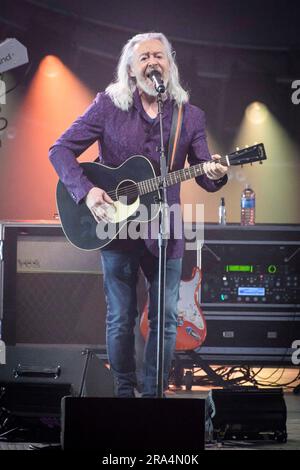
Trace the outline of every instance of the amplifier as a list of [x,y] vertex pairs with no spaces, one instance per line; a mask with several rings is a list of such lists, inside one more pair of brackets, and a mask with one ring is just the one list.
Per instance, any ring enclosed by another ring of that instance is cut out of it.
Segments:
[[210,307],[222,304],[225,306],[243,308],[266,309],[275,307],[285,310],[299,308],[300,302],[300,242],[268,241],[261,242],[245,240],[239,243],[225,240],[222,244],[206,242],[202,252],[202,260],[205,271],[202,288],[202,306]]
[[[69,243],[64,234],[59,221],[7,221],[0,223],[0,316],[1,327],[0,337],[7,345],[24,344],[57,344],[94,345],[105,349],[106,345],[106,304],[103,286],[103,279],[100,250],[88,251],[80,250]],[[141,307],[145,301],[145,287],[142,279],[140,279],[138,300]]]
[[[299,310],[300,304],[300,225],[258,225],[246,227],[234,224],[222,226],[215,224],[205,224],[203,240],[198,241],[198,254],[194,251],[186,251],[184,259],[183,268],[187,277],[191,266],[199,265],[202,269],[201,298],[201,306],[207,310],[217,307],[218,309],[234,311],[235,307],[239,312],[247,309],[268,311],[273,309],[289,312]],[[196,229],[192,227],[193,233],[196,233]]]
[[58,221],[25,221],[23,222],[4,222],[0,224],[2,251],[1,274],[0,320],[2,317],[2,338],[6,344],[26,343],[41,344],[82,344],[105,345],[105,323],[106,307],[103,289],[103,281],[100,255],[99,251],[86,252],[76,249],[67,240]]
[[202,272],[202,280],[199,293],[201,308],[207,324],[207,335],[205,341],[196,351],[202,359],[214,364],[225,363],[246,363],[256,365],[292,365],[293,342],[300,339],[300,225],[258,225],[245,227],[233,224],[222,226],[215,224],[205,224],[204,238],[197,253],[193,251],[186,251],[184,259],[184,270],[187,277],[192,265],[200,265]]
[[[199,249],[186,250],[183,261],[183,279],[187,279],[196,265],[202,268],[202,279],[199,295],[201,307],[207,324],[207,337],[197,351],[203,359],[212,363],[243,362],[258,364],[292,364],[292,343],[300,338],[300,286],[300,226],[262,225],[243,227],[236,225],[221,226],[214,224],[205,224],[204,240]],[[81,251],[71,245],[65,237],[58,221],[0,222],[0,302],[1,338],[7,345],[24,344],[77,344],[106,346],[105,330],[106,305],[103,287],[103,277],[99,251]],[[143,310],[146,297],[144,284],[141,277],[138,288],[139,310]]]

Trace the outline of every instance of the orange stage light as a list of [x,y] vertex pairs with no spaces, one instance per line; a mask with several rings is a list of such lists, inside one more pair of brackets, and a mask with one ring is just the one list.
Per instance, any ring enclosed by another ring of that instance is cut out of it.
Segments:
[[[94,95],[61,61],[57,56],[46,56],[41,62],[23,102],[17,107],[17,111],[9,123],[10,127],[16,129],[15,139],[5,139],[2,145],[2,155],[0,183],[5,198],[0,198],[0,218],[41,218],[45,219],[51,218],[56,211],[55,192],[57,176],[48,158],[48,152],[49,148],[59,136],[90,104]],[[83,155],[83,160],[94,160],[98,154],[98,149],[95,143]]]

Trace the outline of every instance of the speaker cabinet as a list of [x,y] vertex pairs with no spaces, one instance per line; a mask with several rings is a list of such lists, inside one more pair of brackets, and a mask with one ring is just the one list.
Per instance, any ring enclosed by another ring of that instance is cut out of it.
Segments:
[[[64,395],[82,396],[113,397],[113,378],[111,372],[107,368],[101,352],[80,346],[43,346],[25,345],[23,346],[7,346],[6,351],[6,365],[0,365],[0,385],[6,392],[4,396],[12,411],[20,411],[24,404],[23,411],[27,413],[34,413],[39,408],[43,414],[46,410],[48,398],[51,403],[50,415],[56,408],[56,413],[60,415],[60,400]],[[29,397],[31,391],[32,397],[23,403],[25,395]],[[57,398],[56,403],[54,399],[55,392]]]
[[[0,224],[0,261],[3,249],[3,262],[0,262],[0,306],[1,338],[7,344],[62,344],[99,345],[106,347],[106,302],[103,286],[103,278],[100,251],[81,251],[68,242],[58,222],[8,222]],[[138,296],[140,307],[145,301],[145,288],[140,278]]]
[[282,388],[266,389],[259,389],[255,387],[238,387],[231,389],[214,389],[210,391],[206,401],[206,412],[207,416],[206,425],[207,430],[216,440],[235,439],[261,439],[267,436],[274,438],[281,442],[286,442],[287,437],[286,426],[287,411]]
[[61,402],[64,396],[80,396],[113,397],[113,378],[106,366],[101,354],[97,350],[93,350],[79,346],[26,346],[8,346],[6,352],[6,364],[0,365],[0,428],[2,433],[8,432],[10,440],[20,442],[59,442],[61,427]]
[[200,451],[204,449],[204,420],[205,400],[198,399],[122,398],[88,398],[66,397],[62,400],[62,427],[61,442],[63,450],[110,450],[123,450],[155,452],[164,452],[173,451],[177,454],[188,451]]
[[2,317],[2,338],[6,344],[14,345],[18,343],[31,344],[84,344],[105,345],[105,322],[106,310],[100,254],[99,252],[84,252],[73,247],[66,239],[59,224],[18,223],[2,225],[3,251],[3,260],[1,274],[3,289],[0,294]]

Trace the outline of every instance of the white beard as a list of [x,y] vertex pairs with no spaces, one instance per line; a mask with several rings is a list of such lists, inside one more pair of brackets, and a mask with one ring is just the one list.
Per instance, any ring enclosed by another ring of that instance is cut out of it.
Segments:
[[[157,91],[156,91],[153,83],[149,84],[144,76],[141,76],[137,74],[135,78],[136,78],[136,83],[137,87],[149,96],[151,96],[156,97],[157,95]],[[164,81],[164,83],[167,90],[167,88],[168,80]]]

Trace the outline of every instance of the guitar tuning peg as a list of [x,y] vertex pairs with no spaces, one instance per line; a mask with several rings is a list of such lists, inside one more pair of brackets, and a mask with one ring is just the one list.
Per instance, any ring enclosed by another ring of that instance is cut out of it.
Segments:
[[246,143],[245,148],[249,148],[249,145],[247,144]]
[[251,167],[252,166],[252,162],[250,162]]
[[254,145],[257,145],[258,143],[259,142],[254,142]]
[[263,163],[264,162],[260,160],[259,163],[260,164],[262,165]]
[[236,151],[239,151],[239,147],[236,147]]

